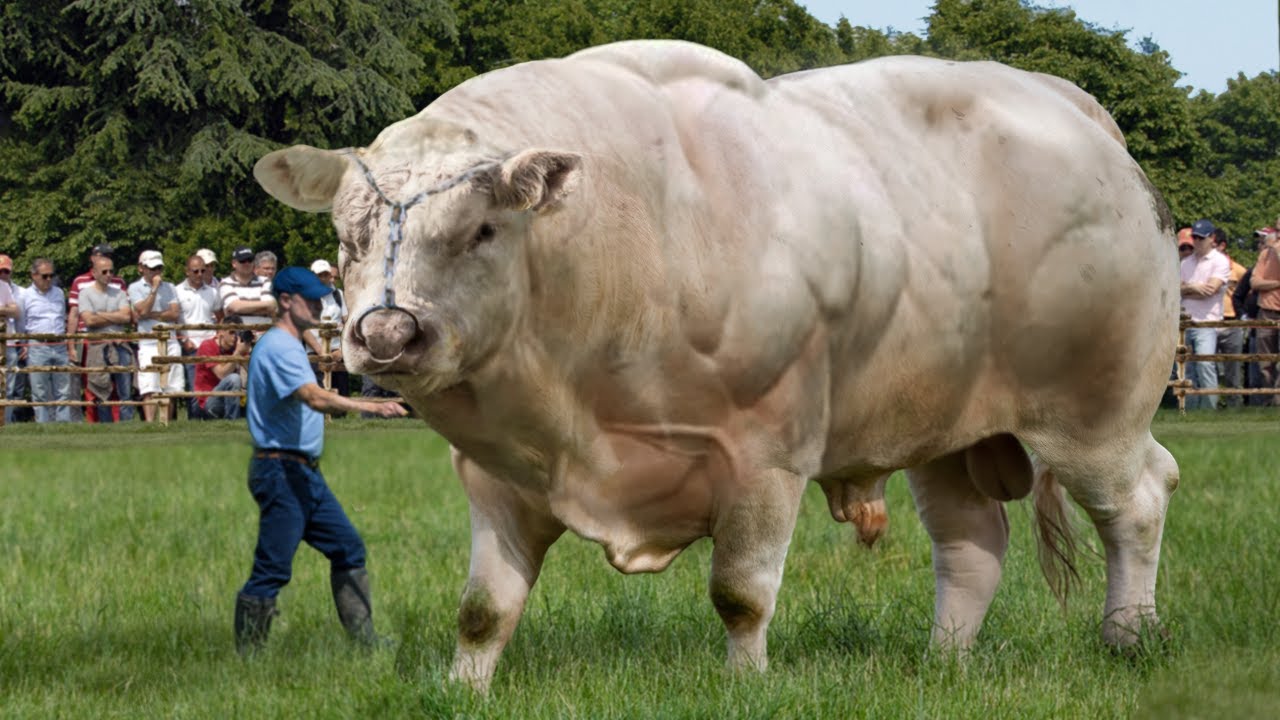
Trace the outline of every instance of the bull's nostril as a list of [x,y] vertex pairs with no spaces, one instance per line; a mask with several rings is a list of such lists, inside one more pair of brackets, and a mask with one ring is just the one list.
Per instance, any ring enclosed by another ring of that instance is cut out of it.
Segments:
[[377,308],[367,312],[359,319],[353,333],[366,347],[373,358],[384,361],[391,361],[399,357],[420,332],[416,318],[409,312],[400,308]]

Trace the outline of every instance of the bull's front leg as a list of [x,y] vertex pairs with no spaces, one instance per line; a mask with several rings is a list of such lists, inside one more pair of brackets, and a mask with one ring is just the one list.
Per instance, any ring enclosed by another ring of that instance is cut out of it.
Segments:
[[727,630],[728,665],[732,668],[764,670],[767,666],[767,629],[774,612],[788,548],[796,522],[805,479],[783,470],[770,470],[758,477],[752,486],[741,488],[715,519],[712,530],[714,545],[710,582],[710,597]]
[[483,693],[488,689],[499,658],[519,622],[529,592],[536,580],[548,549],[565,529],[551,514],[544,501],[512,483],[505,483],[455,451],[454,464],[469,497],[472,544],[469,575],[462,597],[458,617],[459,629],[457,650],[450,678]]

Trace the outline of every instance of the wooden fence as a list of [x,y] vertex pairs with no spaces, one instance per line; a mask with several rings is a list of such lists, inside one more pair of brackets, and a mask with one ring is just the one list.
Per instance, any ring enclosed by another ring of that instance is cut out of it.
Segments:
[[[0,347],[10,340],[51,344],[61,344],[70,341],[81,343],[115,341],[157,340],[158,352],[149,366],[81,366],[74,357],[67,365],[7,368],[5,353],[0,353],[0,428],[4,425],[4,407],[83,407],[87,408],[152,405],[160,422],[167,426],[172,400],[183,398],[223,396],[245,398],[245,391],[203,391],[161,392],[149,395],[146,400],[87,401],[81,398],[40,402],[8,399],[3,393],[10,373],[63,373],[79,375],[90,373],[165,372],[174,364],[238,362],[247,364],[249,358],[241,356],[168,355],[168,341],[172,331],[203,330],[266,331],[272,324],[159,324],[150,332],[84,332],[64,334],[0,333]],[[343,368],[341,361],[332,357],[331,339],[341,334],[335,323],[323,323],[316,326],[323,348],[323,354],[310,356],[312,364],[323,371],[321,386],[332,392],[332,373]],[[386,401],[403,401],[399,398],[385,398]]]
[[1180,413],[1186,414],[1186,396],[1213,395],[1280,395],[1280,388],[1231,388],[1221,387],[1209,389],[1194,388],[1191,380],[1187,379],[1186,366],[1188,362],[1242,362],[1242,372],[1247,372],[1244,363],[1255,362],[1280,362],[1280,354],[1236,353],[1192,354],[1186,335],[1187,331],[1194,328],[1280,328],[1280,321],[1263,319],[1208,321],[1193,321],[1184,315],[1180,324],[1180,342],[1175,353],[1176,377],[1168,382],[1177,400]]

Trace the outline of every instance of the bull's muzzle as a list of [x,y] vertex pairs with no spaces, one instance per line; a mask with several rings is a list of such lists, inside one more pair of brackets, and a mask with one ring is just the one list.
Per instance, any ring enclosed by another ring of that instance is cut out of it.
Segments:
[[423,328],[415,315],[400,307],[374,306],[360,315],[353,328],[353,338],[359,345],[363,345],[372,359],[382,363],[392,363],[401,358],[409,349],[424,350],[433,342],[436,333],[430,328]]

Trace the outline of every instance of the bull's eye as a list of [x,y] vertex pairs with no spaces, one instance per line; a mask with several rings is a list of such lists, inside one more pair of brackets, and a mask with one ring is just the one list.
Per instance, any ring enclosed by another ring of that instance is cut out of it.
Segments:
[[473,245],[478,245],[493,239],[496,235],[496,229],[493,224],[485,222],[480,225],[473,240]]

